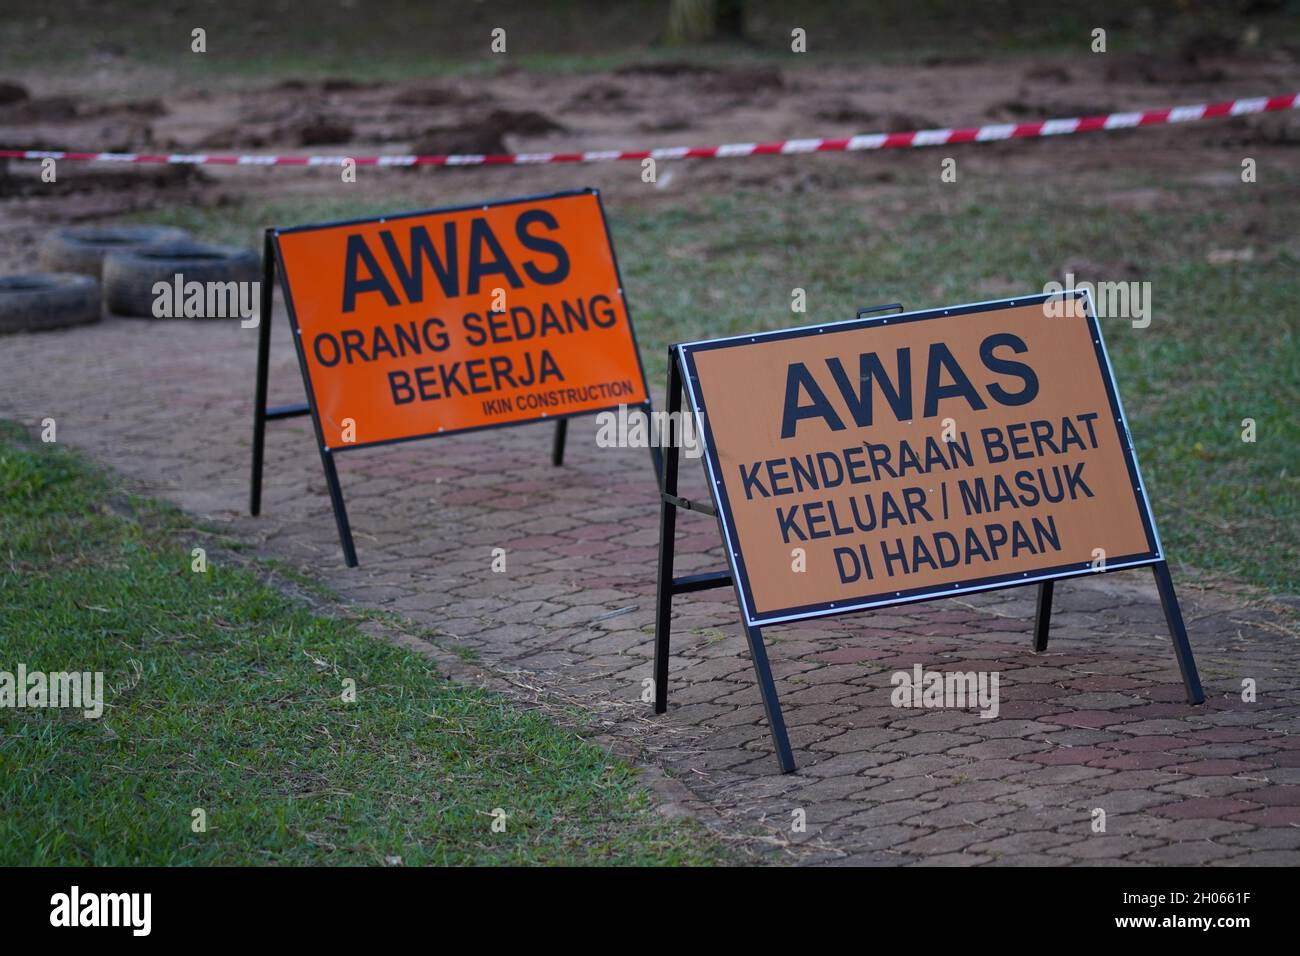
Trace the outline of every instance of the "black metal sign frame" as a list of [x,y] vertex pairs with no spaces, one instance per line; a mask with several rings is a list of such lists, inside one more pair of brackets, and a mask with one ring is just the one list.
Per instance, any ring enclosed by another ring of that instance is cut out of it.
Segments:
[[[790,330],[670,346],[667,389],[668,437],[662,472],[654,667],[654,713],[666,712],[673,596],[733,585],[768,723],[782,773],[793,772],[796,768],[761,631],[766,625],[853,613],[860,610],[942,599],[957,593],[1038,585],[1033,651],[1042,652],[1048,647],[1054,581],[1146,565],[1151,565],[1189,703],[1200,704],[1205,699],[1169,569],[1149,507],[1125,417],[1090,297],[1079,291],[1094,340],[1112,409],[1121,425],[1125,454],[1152,553],[1121,558],[1119,563],[1069,565],[1039,573],[988,578],[968,587],[909,593],[882,600],[843,606],[817,604],[777,618],[753,614],[740,546],[728,517],[726,498],[720,481],[717,454],[708,430],[691,351],[715,342],[736,343],[866,327],[871,325],[983,311],[1048,301],[1054,294],[1042,294],[870,319],[869,314],[902,308],[896,305],[859,310],[857,320]],[[678,509],[714,516],[727,553],[729,569],[675,578],[673,574],[676,519]],[[697,436],[703,445],[711,503],[697,502],[678,497],[679,439],[674,426],[681,413],[684,391],[695,419]]]
[[[607,238],[646,401],[625,407],[639,409],[649,416],[654,413],[634,325],[604,207],[597,190],[592,188],[372,217],[264,230],[263,265],[260,301],[249,508],[251,516],[260,515],[266,423],[310,414],[346,566],[359,566],[351,529],[334,458],[336,453],[384,446],[437,437],[554,421],[556,425],[551,454],[552,466],[563,465],[569,418],[610,412],[624,406],[615,405],[525,420],[474,426],[330,449],[324,440],[299,325],[283,263],[278,255],[277,237],[283,234],[375,222],[384,222],[429,215],[519,204],[589,194],[595,196]],[[271,407],[267,405],[270,342],[274,287],[278,276],[284,290],[284,296],[307,402]],[[663,463],[661,449],[650,443],[650,453],[656,477],[662,475]]]

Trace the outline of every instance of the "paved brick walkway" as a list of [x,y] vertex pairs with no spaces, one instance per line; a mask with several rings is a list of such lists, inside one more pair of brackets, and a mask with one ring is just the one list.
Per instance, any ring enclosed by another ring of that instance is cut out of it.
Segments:
[[[656,719],[640,698],[650,665],[658,509],[646,452],[598,449],[591,418],[573,424],[565,469],[549,467],[550,427],[526,427],[356,452],[339,461],[363,567],[344,569],[307,420],[271,424],[264,515],[254,521],[245,512],[256,332],[228,323],[162,323],[110,320],[94,328],[0,339],[0,414],[33,425],[53,415],[61,442],[84,449],[139,484],[326,582],[348,602],[396,612],[424,639],[477,662],[490,685],[575,718],[586,729],[681,782],[665,788],[741,845],[800,862],[978,864],[983,863],[1300,864],[1300,647],[1278,604],[1182,587],[1184,609],[1209,702],[1187,706],[1149,573],[1122,573],[1059,585],[1050,653],[1031,653],[1032,591],[1010,591],[769,630],[770,652],[801,772],[777,774],[732,594],[721,590],[678,599],[669,714]],[[1001,716],[984,720],[974,711],[894,709],[889,675],[918,663],[929,669],[996,670],[1001,676]],[[720,567],[716,527],[705,517],[682,517],[679,572]],[[301,400],[301,386],[284,323],[277,313],[272,402]],[[490,573],[493,547],[508,549],[508,573]],[[1241,702],[1241,681],[1258,683],[1258,703]],[[806,812],[806,832],[791,832],[794,809]],[[1106,811],[1105,833],[1092,832],[1096,808]],[[701,489],[693,475],[683,493]]]

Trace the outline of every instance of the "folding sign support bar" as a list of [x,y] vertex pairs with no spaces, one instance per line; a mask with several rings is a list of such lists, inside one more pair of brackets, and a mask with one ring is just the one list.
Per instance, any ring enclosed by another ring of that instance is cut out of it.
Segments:
[[[1167,561],[1162,560],[1152,565],[1159,595],[1186,691],[1187,700],[1191,704],[1202,704],[1205,698],[1168,566]],[[1034,650],[1041,652],[1047,649],[1054,581],[1048,580],[1039,584]]]
[[[678,496],[679,453],[674,426],[682,410],[683,373],[676,350],[670,348],[667,399],[669,416],[668,441],[662,466],[661,511],[655,637],[654,678],[655,690],[654,713],[661,714],[667,711],[667,698],[672,598],[677,595],[735,585],[730,570],[673,577],[676,518],[679,509],[717,517],[716,505],[692,500]],[[791,773],[796,768],[760,627],[744,623],[744,627],[764,707],[782,773]],[[1190,704],[1201,704],[1205,698],[1166,560],[1151,565]],[[1033,647],[1038,652],[1047,650],[1055,580],[1039,581]],[[860,311],[859,315],[894,307],[888,306]],[[945,595],[935,595],[914,603],[942,599]],[[737,588],[738,603],[742,600]]]
[[[252,516],[260,515],[263,477],[266,422],[311,415],[326,482],[346,565],[355,568],[358,563],[345,502],[332,451],[326,446],[311,406],[312,396],[308,388],[308,402],[268,407],[267,401],[273,296],[276,273],[276,260],[273,230],[267,229],[264,234],[263,264],[258,331],[258,351],[256,376],[249,509]],[[567,442],[568,418],[559,418],[556,423],[550,458],[554,466],[562,466]],[[657,481],[663,479],[663,452],[651,442],[650,452]],[[653,415],[652,402],[637,406],[649,417]]]
[[[563,465],[567,434],[568,418],[562,418],[557,421],[552,448],[552,464],[557,467]],[[650,452],[657,481],[661,481],[663,472],[663,458],[661,449],[652,442],[650,446]],[[653,404],[648,401],[642,405],[636,406],[644,412],[648,418],[653,415]]]

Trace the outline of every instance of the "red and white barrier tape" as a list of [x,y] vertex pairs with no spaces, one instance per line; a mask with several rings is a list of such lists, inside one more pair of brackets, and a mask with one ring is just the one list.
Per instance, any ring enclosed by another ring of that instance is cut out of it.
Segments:
[[277,155],[154,154],[24,150],[0,150],[0,158],[35,160],[39,159],[193,165],[270,166],[341,166],[350,158],[357,166],[445,166],[514,165],[656,159],[714,158],[888,149],[1048,136],[1169,124],[1221,117],[1300,108],[1300,93],[1148,111],[976,127],[858,135],[846,138],[795,139],[768,143],[738,143],[707,147],[677,147],[646,150],[610,150],[581,152],[468,155],[289,156]]

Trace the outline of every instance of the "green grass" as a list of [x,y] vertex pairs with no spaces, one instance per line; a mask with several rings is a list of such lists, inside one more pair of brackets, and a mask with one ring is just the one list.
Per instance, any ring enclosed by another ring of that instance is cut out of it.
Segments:
[[[442,678],[421,658],[364,636],[352,622],[316,615],[261,583],[263,576],[214,560],[206,574],[192,572],[190,549],[199,538],[180,513],[119,494],[111,480],[62,449],[33,442],[7,424],[0,431],[0,671],[103,671],[105,710],[98,720],[70,710],[0,708],[0,865],[380,864],[397,855],[407,864],[705,864],[728,859],[702,828],[658,817],[632,769],[543,717]],[[508,813],[505,833],[490,830],[496,807]],[[194,809],[206,811],[207,832],[192,831]],[[341,700],[345,678],[356,683],[356,703]]]
[[[1300,553],[1300,481],[1295,450],[1300,444],[1300,316],[1298,312],[1300,252],[1292,229],[1300,177],[1273,171],[1271,183],[1207,187],[1177,180],[1155,183],[1112,170],[1104,179],[1074,178],[1067,186],[967,177],[962,186],[943,185],[913,157],[894,184],[866,201],[848,201],[836,190],[809,191],[779,202],[763,191],[741,190],[729,196],[694,196],[689,203],[609,204],[611,224],[650,382],[663,383],[666,346],[672,342],[851,317],[860,306],[896,301],[919,308],[1039,291],[1070,258],[1133,264],[1151,285],[1152,323],[1140,330],[1123,318],[1104,319],[1103,327],[1164,542],[1174,562],[1235,577],[1276,591],[1296,593],[1295,555]],[[401,199],[382,209],[352,201],[296,201],[168,212],[149,218],[186,226],[210,238],[252,244],[267,223],[286,225],[394,211]],[[1158,190],[1166,197],[1148,212],[1094,198],[1126,188]],[[1210,250],[1254,248],[1252,262],[1208,265]],[[791,313],[791,289],[807,291],[808,313]],[[1240,440],[1243,418],[1256,420],[1256,443]]]
[[[1102,323],[1165,545],[1175,561],[1227,574],[1279,591],[1297,591],[1295,556],[1300,553],[1300,479],[1295,451],[1300,439],[1300,315],[1298,311],[1300,250],[1286,239],[1295,204],[1278,201],[1299,184],[1294,179],[1270,192],[1241,185],[1232,202],[1140,213],[1058,193],[1036,196],[1028,203],[1014,186],[968,187],[949,200],[926,187],[899,192],[895,209],[863,208],[828,197],[778,205],[743,196],[615,222],[614,229],[651,376],[662,381],[666,343],[852,316],[858,307],[898,300],[915,309],[1041,290],[1067,259],[1083,256],[1107,263],[1134,262],[1151,285],[1152,325],[1139,330],[1120,317]],[[1206,264],[1210,249],[1255,247],[1256,261],[1223,266]],[[788,304],[795,285],[808,291],[809,315],[792,316]],[[1254,418],[1259,433],[1254,444],[1240,440],[1243,418]]]

